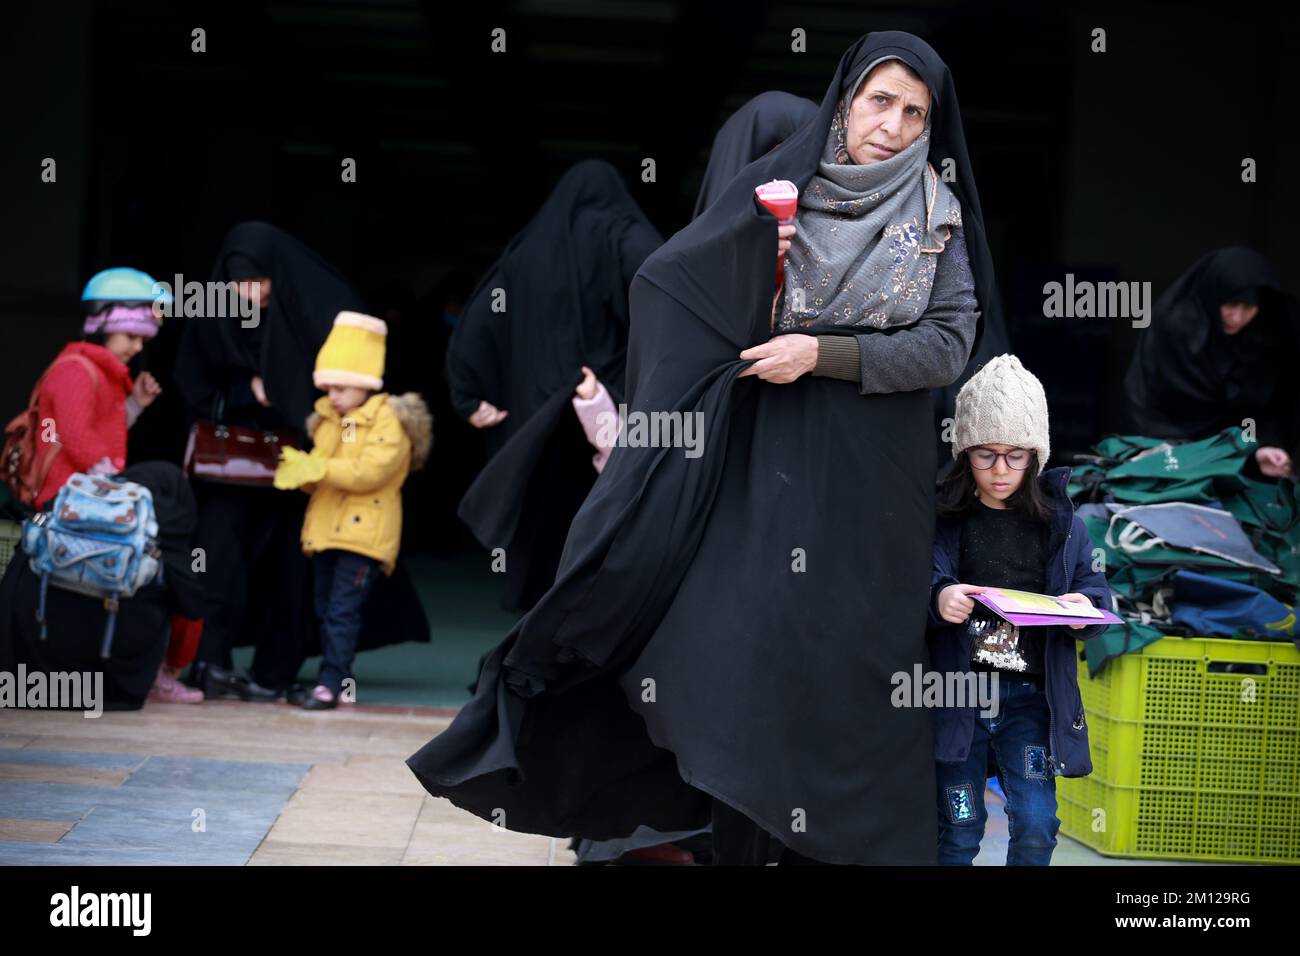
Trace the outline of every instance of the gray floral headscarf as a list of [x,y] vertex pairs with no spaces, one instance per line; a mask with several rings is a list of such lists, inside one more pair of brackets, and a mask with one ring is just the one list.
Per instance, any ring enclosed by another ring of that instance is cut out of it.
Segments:
[[819,170],[800,194],[795,233],[785,259],[785,302],[775,321],[776,332],[831,325],[880,329],[911,324],[922,316],[928,304],[937,258],[951,235],[951,227],[961,225],[961,207],[955,195],[928,164],[931,110],[926,113],[926,129],[910,146],[886,160],[866,165],[853,164],[845,143],[850,102],[872,68],[893,56],[872,62],[841,99],[829,131]]

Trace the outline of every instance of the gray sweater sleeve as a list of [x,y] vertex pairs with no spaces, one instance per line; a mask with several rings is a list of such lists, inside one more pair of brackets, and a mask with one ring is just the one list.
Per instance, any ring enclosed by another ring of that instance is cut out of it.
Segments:
[[938,256],[929,304],[923,316],[912,325],[889,332],[870,332],[851,336],[819,335],[818,363],[812,374],[858,382],[860,394],[877,394],[946,386],[957,379],[968,361],[980,314],[962,227],[955,227],[943,253]]

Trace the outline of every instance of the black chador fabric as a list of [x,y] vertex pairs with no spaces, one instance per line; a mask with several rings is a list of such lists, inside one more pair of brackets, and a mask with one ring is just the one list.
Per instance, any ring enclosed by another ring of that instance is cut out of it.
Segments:
[[[954,382],[945,387],[932,389],[934,433],[937,438],[937,452],[940,462],[941,473],[945,473],[951,465],[948,442],[943,436],[948,433],[946,421],[955,415],[956,398],[959,391],[991,358],[1014,351],[998,293],[990,274],[987,289],[982,285],[980,299],[982,312],[980,323],[980,336],[963,371]],[[965,206],[962,217],[969,223]]]
[[132,465],[121,472],[121,477],[138,483],[150,489],[159,528],[158,544],[164,569],[163,575],[170,601],[170,612],[192,619],[201,618],[204,589],[202,577],[194,567],[193,542],[198,526],[198,509],[193,491],[183,472],[173,463],[153,461]]
[[[780,91],[767,91],[749,100],[724,123],[715,136],[692,218],[697,218],[721,193],[740,170],[768,152],[817,114],[818,103]],[[708,831],[686,831],[669,834],[643,827],[626,838],[606,841],[580,840],[575,850],[579,861],[613,860],[625,852],[666,842],[683,842]],[[758,829],[742,815],[736,813],[751,831]]]
[[[1125,381],[1128,421],[1126,427],[1137,433],[1161,438],[1200,439],[1252,417],[1256,422],[1259,444],[1293,448],[1300,434],[1294,378],[1300,361],[1300,310],[1294,297],[1282,290],[1279,274],[1268,259],[1248,248],[1230,247],[1204,255],[1161,296],[1152,309],[1150,326],[1139,332],[1137,349]],[[1234,301],[1250,301],[1260,306],[1256,317],[1234,336],[1223,332],[1219,306]]]
[[[932,389],[934,432],[937,451],[943,472],[950,468],[948,443],[943,437],[948,430],[944,421],[954,416],[957,393],[990,359],[1013,351],[1013,344],[997,286],[988,245],[987,232],[975,187],[970,161],[963,138],[960,144],[946,151],[931,147],[930,161],[943,176],[944,172],[941,158],[950,158],[954,160],[960,188],[955,189],[961,199],[963,219],[978,289],[981,309],[979,337],[963,370],[956,380],[945,387]],[[978,238],[971,228],[972,218],[978,221]],[[947,122],[953,119],[953,111],[948,111]],[[936,139],[944,138],[942,133],[936,132]],[[941,95],[940,110],[944,109]]]
[[756,96],[745,104],[722,125],[715,137],[692,218],[697,218],[723,191],[740,170],[769,151],[816,115],[819,106],[811,100],[780,91],[767,91]]
[[[740,170],[772,149],[817,113],[818,103],[780,91],[767,91],[748,101],[725,122],[715,137],[692,218],[697,218],[721,193]],[[624,852],[667,842],[679,842],[708,833],[705,831],[684,831],[668,835],[643,826],[628,837],[605,841],[580,840],[575,848],[579,862],[617,859]],[[764,833],[742,815],[730,811],[745,822],[748,830]]]
[[739,378],[741,350],[769,339],[777,233],[775,220],[753,201],[754,185],[780,177],[804,187],[815,172],[838,100],[869,62],[888,54],[902,58],[925,78],[935,97],[931,160],[957,157],[957,182],[978,294],[989,294],[990,264],[949,72],[929,45],[906,33],[877,33],[860,39],[844,55],[814,120],[740,174],[702,215],[648,259],[631,287],[632,323],[628,354],[628,411],[699,413],[704,441],[695,448],[618,446],[573,523],[554,586],[486,659],[475,695],[450,727],[407,761],[427,790],[487,819],[503,811],[508,829],[599,839],[627,836],[640,824],[670,832],[708,825],[714,796],[745,814],[799,855],[836,863],[927,863],[935,860],[936,830],[930,715],[922,709],[892,707],[893,675],[928,666],[924,636],[934,517],[932,487],[937,463],[927,391],[863,396],[853,383],[807,375],[788,385]]
[[637,269],[662,240],[627,191],[617,171],[606,162],[580,162],[564,174],[536,216],[510,243],[469,299],[449,345],[448,374],[452,404],[467,419],[483,400],[510,413],[502,423],[483,432],[490,460],[462,499],[459,514],[485,548],[506,548],[505,607],[527,609],[552,582],[570,520],[595,480],[591,450],[569,403],[585,365],[593,369],[617,403],[623,397],[628,323],[628,286]]
[[106,619],[103,601],[54,587],[48,588],[46,606],[49,633],[42,641],[36,617],[41,579],[31,571],[26,555],[18,548],[0,583],[0,670],[12,672],[20,662],[31,672],[103,672],[105,709],[139,709],[144,703],[166,652],[172,613],[194,618],[200,616],[201,577],[192,570],[192,549],[197,521],[195,499],[179,468],[171,463],[150,462],[128,467],[121,476],[150,488],[159,525],[159,543],[164,570],[162,581],[139,590],[132,598],[120,601],[110,659],[105,661],[98,656]]
[[[225,420],[231,423],[291,428],[301,432],[318,394],[311,381],[315,360],[339,310],[366,311],[359,295],[334,267],[296,238],[267,223],[254,221],[238,224],[227,233],[210,279],[218,283],[263,276],[271,279],[271,294],[256,326],[244,328],[240,316],[201,316],[184,318],[185,329],[176,360],[175,379],[195,417],[212,416],[214,398],[222,396]],[[253,376],[262,376],[271,411],[253,402],[247,384]]]

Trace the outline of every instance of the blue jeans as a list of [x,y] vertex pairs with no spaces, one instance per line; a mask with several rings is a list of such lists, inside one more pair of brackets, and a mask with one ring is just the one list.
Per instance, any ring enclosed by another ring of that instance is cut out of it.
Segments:
[[1045,692],[1034,683],[999,679],[999,710],[991,719],[977,713],[969,758],[962,764],[937,763],[939,834],[938,862],[942,865],[970,865],[977,856],[988,818],[984,800],[990,747],[998,769],[998,776],[1007,799],[1006,808],[1009,832],[1007,865],[1047,866],[1050,862],[1059,826],[1053,769],[1048,759],[1050,718]]
[[321,639],[323,659],[317,683],[327,687],[337,696],[341,691],[344,680],[352,676],[351,670],[361,629],[362,609],[371,589],[379,563],[371,558],[348,551],[331,549],[317,553],[314,557],[314,601],[316,613],[321,620]]

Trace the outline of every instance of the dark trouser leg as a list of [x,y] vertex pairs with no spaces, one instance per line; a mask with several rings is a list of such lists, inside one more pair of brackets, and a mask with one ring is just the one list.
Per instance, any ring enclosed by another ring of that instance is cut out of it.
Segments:
[[281,494],[289,500],[276,505],[274,513],[268,515],[268,531],[261,555],[257,589],[267,593],[259,603],[262,609],[255,624],[256,651],[251,667],[254,678],[265,686],[286,687],[295,681],[307,656],[307,647],[319,627],[317,614],[312,610],[312,578],[311,561],[302,553],[300,537],[307,496],[292,497]]
[[202,549],[204,600],[204,628],[195,661],[227,668],[231,666],[231,651],[239,637],[247,596],[251,563],[250,546],[257,535],[257,515],[253,500],[242,490],[210,485],[199,488],[201,499],[196,544]]
[[1053,770],[1048,761],[1050,721],[1045,692],[1034,684],[1005,682],[1010,685],[992,742],[999,767],[999,778],[1007,799],[1006,808],[1009,836],[1007,866],[1046,866],[1050,864],[1059,827]]
[[326,618],[337,560],[341,552],[334,550],[326,550],[313,555],[310,561],[313,577],[312,593],[313,597],[313,606],[316,616],[323,622]]
[[323,659],[318,683],[328,687],[336,696],[340,693],[344,681],[352,676],[351,670],[361,629],[362,608],[379,570],[378,562],[364,556],[345,551],[336,551],[334,555],[329,594],[321,627]]
[[[987,819],[984,796],[987,780],[988,756],[990,737],[990,719],[976,714],[973,738],[967,760],[961,764],[936,763],[937,800],[939,828],[938,864],[943,865],[971,865],[978,854]],[[1001,715],[991,718],[995,727]]]

